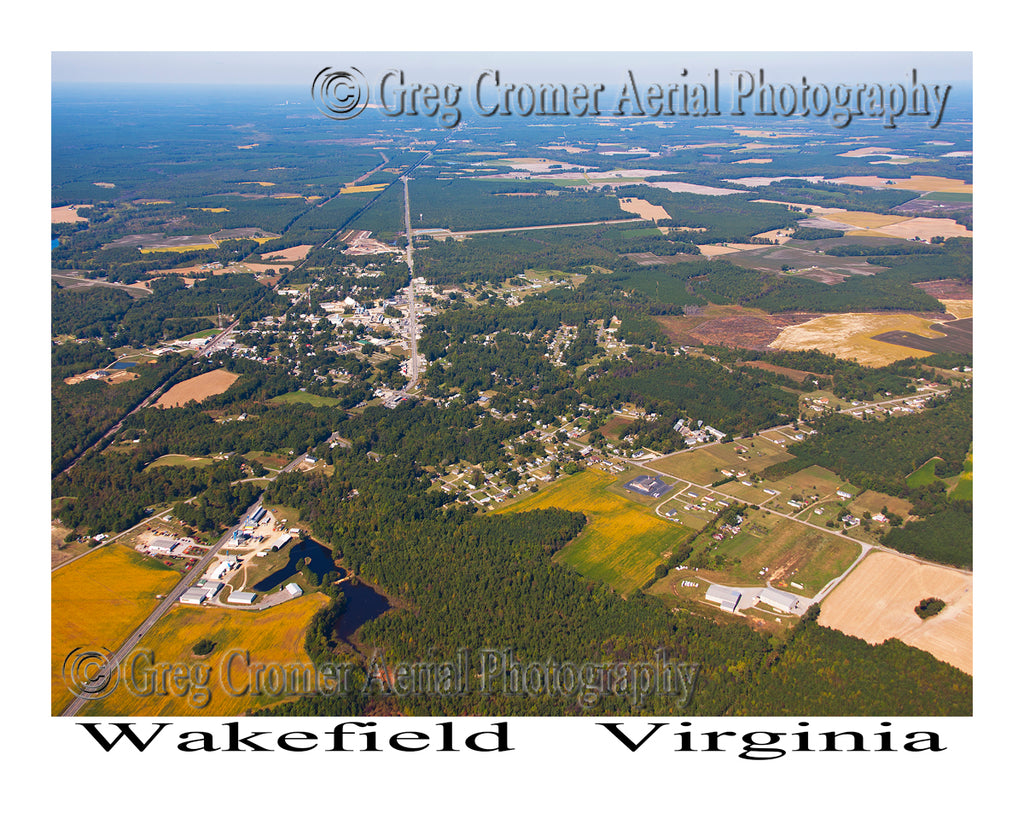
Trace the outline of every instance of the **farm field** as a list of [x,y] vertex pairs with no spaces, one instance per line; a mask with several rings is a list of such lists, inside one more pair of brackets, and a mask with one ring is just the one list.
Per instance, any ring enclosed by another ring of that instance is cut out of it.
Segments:
[[722,478],[721,469],[745,471],[751,473],[760,471],[770,465],[792,458],[784,447],[759,436],[747,439],[742,439],[729,443],[714,444],[690,451],[678,453],[648,462],[651,467],[668,474],[706,486]]
[[[709,554],[723,564],[715,569],[698,569],[699,576],[714,583],[738,586],[758,586],[769,585],[811,597],[851,565],[860,553],[860,547],[851,541],[763,511],[748,510],[739,534],[716,543],[707,535],[695,542],[691,564],[706,545],[713,547]],[[768,571],[759,574],[765,566]]]
[[[967,673],[972,673],[973,638],[973,575],[955,569],[920,563],[908,557],[887,553],[877,553],[869,555],[823,602],[819,624],[876,644],[892,638],[921,649]],[[913,610],[922,599],[936,597],[946,602],[946,608],[937,615],[923,621]]]
[[802,350],[815,349],[868,366],[883,366],[908,357],[926,357],[930,352],[880,341],[872,338],[882,333],[900,331],[928,338],[938,338],[944,335],[932,329],[933,319],[905,314],[850,313],[822,316],[803,323],[783,329],[769,347],[786,350]]
[[297,245],[297,246],[269,252],[261,254],[260,258],[265,261],[279,261],[294,262],[305,258],[305,257],[312,248],[312,245]]
[[551,507],[587,513],[588,524],[578,537],[557,553],[555,559],[587,577],[606,582],[621,594],[626,595],[638,588],[650,578],[664,555],[692,532],[688,529],[662,520],[640,505],[609,491],[614,484],[623,482],[623,476],[606,474],[592,470],[586,470],[575,475],[560,479],[555,484],[506,507],[502,512],[518,512]]
[[223,369],[218,369],[195,377],[174,385],[153,405],[162,408],[181,406],[186,404],[191,400],[201,401],[207,397],[225,392],[238,378],[238,375]]
[[97,548],[95,552],[53,572],[51,577],[51,702],[53,713],[58,713],[73,699],[62,679],[62,665],[66,656],[76,648],[114,650],[157,604],[156,595],[169,592],[180,579],[180,574],[155,560],[140,555],[126,546],[114,544]]
[[[240,715],[246,711],[278,703],[282,698],[248,693],[235,696],[230,691],[241,692],[250,680],[257,681],[253,668],[257,666],[298,664],[313,667],[303,647],[305,631],[310,620],[328,601],[323,594],[313,592],[261,612],[241,611],[209,606],[176,606],[147,635],[145,648],[151,651],[155,663],[178,663],[193,666],[201,664],[209,669],[209,679],[205,687],[209,692],[209,700],[202,708],[192,704],[187,696],[165,696],[139,697],[122,682],[108,698],[88,704],[81,712],[81,716],[128,715],[164,716]],[[202,638],[215,642],[214,651],[207,657],[195,657],[191,647]],[[249,666],[245,665],[244,652],[249,652]],[[148,655],[142,665],[143,670],[148,664]]]
[[849,176],[828,180],[834,183],[880,188],[885,187],[900,190],[907,190],[927,192],[958,193],[973,194],[973,186],[960,180],[934,176],[913,175],[908,179],[885,179],[878,176]]

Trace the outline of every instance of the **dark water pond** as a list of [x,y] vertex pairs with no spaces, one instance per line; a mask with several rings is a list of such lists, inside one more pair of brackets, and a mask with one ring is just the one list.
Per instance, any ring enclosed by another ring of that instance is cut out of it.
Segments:
[[[336,623],[335,630],[337,637],[350,641],[358,628],[391,608],[387,598],[359,579],[350,577],[342,585],[347,603],[345,612]],[[335,564],[328,548],[312,539],[304,539],[291,546],[287,565],[252,587],[254,591],[263,593],[272,591],[296,574],[302,562],[308,557],[310,569],[319,577],[330,571],[338,570],[344,577],[347,571]]]

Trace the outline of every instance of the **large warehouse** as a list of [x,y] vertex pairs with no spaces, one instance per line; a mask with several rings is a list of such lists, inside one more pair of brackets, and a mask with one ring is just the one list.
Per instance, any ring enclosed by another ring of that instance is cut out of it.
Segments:
[[793,611],[799,603],[799,598],[792,594],[772,588],[764,588],[758,595],[758,600],[765,603],[780,612],[789,613]]
[[711,602],[719,604],[721,609],[725,611],[734,612],[740,601],[741,597],[741,592],[726,587],[715,585],[710,585],[705,595],[705,599]]

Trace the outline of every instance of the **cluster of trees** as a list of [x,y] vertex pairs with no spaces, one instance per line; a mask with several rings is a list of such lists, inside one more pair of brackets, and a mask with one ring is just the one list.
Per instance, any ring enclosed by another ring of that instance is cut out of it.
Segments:
[[766,427],[794,419],[797,414],[797,396],[768,383],[757,371],[730,370],[705,358],[693,356],[666,357],[638,351],[627,364],[613,361],[600,362],[598,369],[603,374],[588,384],[585,393],[598,406],[608,406],[624,402],[639,403],[652,412],[703,421],[736,436],[746,436]]
[[[318,537],[331,544],[335,557],[406,604],[363,626],[360,640],[379,649],[385,662],[449,658],[463,649],[500,648],[522,663],[552,659],[578,662],[651,662],[659,649],[674,660],[700,665],[697,689],[688,705],[671,696],[654,697],[641,704],[605,692],[591,705],[557,693],[536,697],[514,695],[497,684],[495,690],[452,697],[417,696],[394,699],[374,689],[343,698],[308,698],[272,709],[271,714],[341,714],[394,712],[416,714],[593,714],[948,713],[970,712],[970,678],[918,650],[900,646],[874,647],[812,625],[790,641],[767,637],[737,623],[718,624],[689,614],[672,614],[660,601],[637,592],[624,600],[605,585],[583,579],[551,559],[555,551],[582,529],[585,520],[581,514],[555,510],[482,517],[469,509],[442,509],[440,493],[424,492],[420,469],[400,456],[373,463],[358,446],[349,451],[331,451],[335,474],[284,475],[268,488],[268,502],[298,506]],[[328,642],[326,622],[319,622],[310,641],[319,658]],[[825,684],[832,668],[845,667],[843,684],[829,688]],[[806,683],[801,682],[797,669],[804,663],[810,672]],[[864,702],[861,689],[867,685],[873,692]],[[944,683],[949,696],[936,699]],[[851,654],[864,662],[851,665]]]

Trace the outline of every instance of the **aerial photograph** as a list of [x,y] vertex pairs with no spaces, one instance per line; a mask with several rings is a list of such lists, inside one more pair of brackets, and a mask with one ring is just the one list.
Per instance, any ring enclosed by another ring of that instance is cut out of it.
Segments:
[[[529,53],[53,52],[50,93],[50,715],[69,719],[304,718],[460,718],[658,718],[687,726],[686,718],[968,717],[973,714],[973,96],[970,52],[533,54]],[[504,735],[466,737],[443,721],[430,746],[504,744]],[[649,729],[623,734],[610,722],[613,743],[635,744]],[[334,743],[388,743],[351,732]]]

